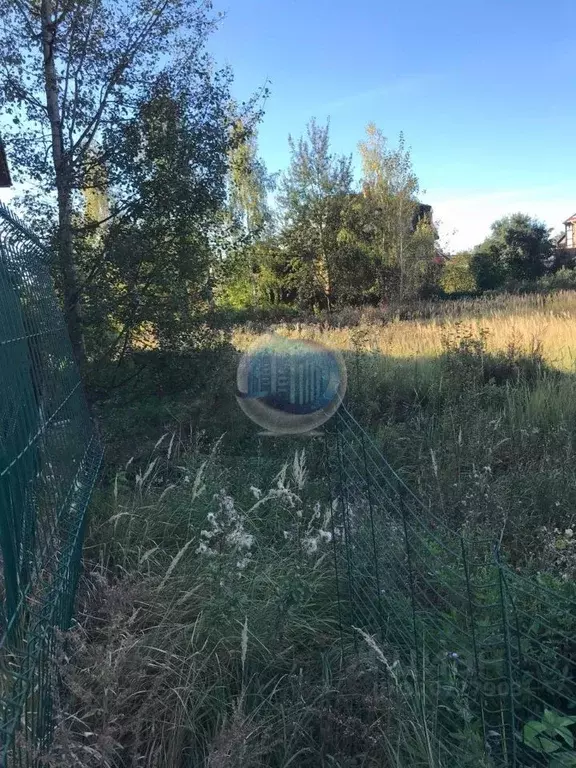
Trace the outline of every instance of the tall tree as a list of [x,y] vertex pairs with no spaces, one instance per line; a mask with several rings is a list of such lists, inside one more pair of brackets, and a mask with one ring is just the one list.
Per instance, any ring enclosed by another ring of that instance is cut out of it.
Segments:
[[338,252],[337,234],[340,227],[340,216],[343,205],[351,193],[352,181],[351,157],[335,155],[330,150],[329,123],[321,127],[313,118],[307,126],[306,135],[296,142],[289,136],[290,155],[290,165],[282,180],[279,200],[284,216],[284,232],[293,255],[295,269],[300,273],[300,292],[305,300],[313,302],[315,294],[319,292],[326,307],[331,310],[335,288],[334,284],[335,262]]
[[382,298],[396,297],[400,300],[404,299],[409,283],[410,258],[413,253],[410,248],[410,240],[414,230],[414,218],[418,205],[417,196],[419,188],[418,180],[413,170],[410,153],[401,134],[397,148],[393,149],[388,146],[388,141],[381,131],[372,123],[367,126],[365,140],[359,143],[363,172],[362,185],[367,207],[371,210],[370,216],[375,237],[375,255],[379,268],[380,291]]
[[232,221],[239,229],[241,233],[235,248],[229,248],[223,270],[224,278],[233,294],[243,293],[241,286],[247,282],[250,287],[250,296],[249,303],[256,304],[259,296],[258,277],[260,270],[259,257],[263,252],[257,246],[259,240],[272,234],[273,216],[268,200],[268,195],[275,187],[275,176],[268,173],[265,164],[258,155],[257,137],[253,127],[247,125],[245,120],[239,118],[234,123],[232,135],[232,144],[229,155],[229,204]]
[[554,244],[550,235],[551,231],[541,222],[521,213],[517,213],[502,218],[492,224],[492,233],[479,248],[480,252],[492,251],[498,258],[504,275],[515,279],[530,280],[545,275],[554,252]]
[[246,231],[250,235],[258,234],[270,220],[271,214],[268,203],[268,194],[274,187],[274,177],[268,174],[265,164],[258,155],[257,136],[253,128],[246,124],[245,120],[238,118],[233,125],[232,145],[230,151],[230,203],[233,214],[238,216]]
[[108,144],[106,157],[98,149],[99,138],[107,129],[131,120],[144,94],[148,93],[160,70],[166,68],[191,73],[200,70],[208,76],[209,64],[203,56],[203,44],[215,21],[203,0],[0,0],[0,12],[3,21],[0,33],[0,89],[3,108],[13,121],[12,130],[5,135],[16,180],[32,180],[42,192],[56,196],[59,273],[67,322],[75,355],[80,363],[84,360],[81,299],[84,276],[79,274],[74,247],[73,219],[89,154],[97,165],[106,164],[109,172],[109,183],[113,185],[116,148]]
[[114,218],[103,241],[100,259],[91,256],[94,266],[91,284],[86,293],[86,305],[90,312],[90,324],[100,337],[104,336],[103,326],[108,326],[109,344],[125,354],[136,340],[151,336],[162,346],[190,346],[197,341],[210,298],[211,274],[215,253],[222,244],[222,213],[226,200],[226,179],[230,141],[227,81],[217,85],[208,78],[200,83],[191,78],[162,73],[156,79],[147,97],[143,99],[132,119],[104,133],[104,144],[117,149],[117,170],[122,181],[110,190],[115,200],[128,198],[131,202],[124,215]]

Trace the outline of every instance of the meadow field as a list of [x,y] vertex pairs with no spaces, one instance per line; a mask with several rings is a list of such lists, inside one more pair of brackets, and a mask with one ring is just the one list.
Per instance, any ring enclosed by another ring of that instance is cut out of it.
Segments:
[[[559,291],[553,294],[497,295],[473,299],[431,302],[423,302],[411,307],[379,310],[375,308],[342,310],[333,317],[329,327],[324,323],[280,323],[273,327],[280,333],[293,337],[298,336],[320,340],[342,350],[355,351],[360,341],[363,348],[387,356],[399,358],[429,358],[439,356],[444,350],[446,334],[457,332],[464,326],[476,336],[482,332],[485,339],[485,348],[488,353],[505,352],[512,346],[519,350],[528,351],[539,345],[546,363],[557,369],[573,373],[576,356],[576,291]],[[253,333],[250,329],[237,328],[234,336],[235,346],[242,349],[250,343]]]
[[[420,666],[393,661],[395,652],[362,627],[342,638],[320,449],[313,439],[260,437],[233,400],[235,370],[240,353],[256,340],[262,329],[253,323],[232,329],[230,340],[203,362],[199,376],[159,398],[153,382],[131,399],[103,404],[100,414],[109,446],[108,466],[92,507],[77,624],[62,662],[65,698],[75,715],[61,720],[49,764],[95,766],[205,766],[209,768],[403,766],[446,768],[503,765],[486,751],[465,689],[451,671],[432,697]],[[576,291],[545,296],[514,296],[423,305],[400,311],[342,312],[330,322],[278,323],[272,330],[288,336],[315,339],[344,352],[348,370],[347,407],[372,436],[389,462],[452,534],[495,539],[515,574],[544,581],[558,602],[576,598],[576,470]],[[576,765],[571,714],[564,711],[565,728],[551,759],[542,751],[520,765]],[[575,613],[549,616],[555,601],[542,605],[542,647],[553,637],[574,636]],[[434,747],[446,729],[465,749],[451,756]],[[444,563],[445,579],[450,579],[450,561]],[[572,671],[556,671],[562,680]]]

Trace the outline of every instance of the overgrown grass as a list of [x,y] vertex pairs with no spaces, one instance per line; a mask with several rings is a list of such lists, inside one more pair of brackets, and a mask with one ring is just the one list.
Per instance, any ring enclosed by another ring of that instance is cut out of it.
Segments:
[[[325,766],[433,766],[439,768],[489,765],[475,717],[466,711],[466,693],[451,679],[442,681],[450,692],[448,719],[465,748],[453,756],[434,749],[442,703],[436,681],[429,681],[419,660],[401,661],[362,627],[342,640],[319,450],[313,441],[307,443],[307,468],[304,472],[299,438],[263,440],[235,405],[233,390],[237,354],[255,338],[255,330],[243,328],[235,332],[235,347],[214,352],[195,378],[192,361],[175,363],[173,384],[158,394],[153,383],[162,380],[161,364],[129,394],[103,400],[97,406],[110,447],[107,473],[93,506],[77,626],[61,648],[71,662],[63,667],[63,715],[49,764],[99,766]],[[381,312],[362,318],[352,309],[349,327],[332,328],[318,324],[277,326],[278,332],[318,339],[344,350],[349,374],[349,407],[374,435],[391,463],[452,530],[499,539],[511,563],[528,577],[539,572],[553,586],[576,576],[576,472],[576,382],[572,362],[576,344],[576,293],[564,292],[549,296],[496,297],[409,309],[414,320]],[[450,581],[450,566],[434,579]]]
[[[111,488],[101,492],[93,511],[91,533],[86,546],[87,571],[81,587],[77,626],[62,642],[63,701],[68,715],[62,715],[47,764],[57,766],[207,766],[214,768],[265,766],[395,766],[403,727],[420,731],[421,715],[402,689],[385,684],[384,676],[390,677],[370,636],[362,633],[363,652],[358,654],[340,634],[327,513],[300,451],[274,475],[247,471],[237,499],[228,493],[235,476],[218,455],[218,445],[207,458],[193,448],[183,456],[170,485],[164,482],[166,471],[172,467],[173,436],[165,435],[147,466],[139,469],[130,483],[122,471]],[[420,737],[410,749],[425,766],[428,762],[426,741]]]
[[[576,439],[576,374],[573,363],[576,352],[576,293],[564,292],[550,296],[544,304],[541,296],[507,297],[506,302],[493,306],[488,299],[460,303],[469,315],[465,322],[462,317],[363,324],[350,328],[321,329],[317,326],[277,326],[278,334],[319,340],[344,352],[349,374],[349,408],[377,437],[390,462],[405,474],[410,483],[458,528],[482,527],[503,540],[510,555],[536,570],[563,563],[565,578],[572,577],[574,567],[567,562],[564,531],[575,529],[576,487],[575,459]],[[235,335],[237,345],[244,350],[254,337],[240,328]]]
[[[389,358],[408,359],[435,358],[443,352],[443,338],[446,333],[456,332],[464,324],[477,334],[483,330],[487,353],[504,352],[510,345],[523,350],[530,348],[536,341],[540,344],[545,361],[558,370],[573,371],[576,358],[576,291],[559,291],[549,296],[535,295],[501,295],[456,301],[426,302],[404,308],[342,310],[331,318],[330,323],[280,323],[274,326],[278,333],[292,337],[302,337],[320,340],[341,350],[353,351],[360,346]],[[255,335],[252,329],[239,326],[234,335],[234,343],[239,348],[246,348]]]

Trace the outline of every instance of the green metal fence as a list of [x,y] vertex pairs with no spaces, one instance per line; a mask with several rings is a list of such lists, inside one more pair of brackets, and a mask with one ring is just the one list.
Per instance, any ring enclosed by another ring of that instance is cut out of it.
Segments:
[[372,635],[397,678],[402,672],[427,729],[435,765],[453,768],[465,766],[491,766],[563,768],[576,765],[573,739],[576,727],[576,585],[550,575],[523,576],[508,566],[497,544],[488,538],[468,539],[451,529],[433,507],[419,499],[388,463],[374,442],[346,408],[342,406],[326,433],[326,453],[334,530],[334,562],[338,579],[343,633],[353,634],[359,647],[363,642],[359,629]]
[[85,513],[102,453],[88,411],[64,321],[51,278],[49,252],[4,206],[0,206],[0,753],[2,766],[37,765],[51,737],[53,706],[58,684],[54,657],[57,628],[66,629],[71,619],[80,565]]

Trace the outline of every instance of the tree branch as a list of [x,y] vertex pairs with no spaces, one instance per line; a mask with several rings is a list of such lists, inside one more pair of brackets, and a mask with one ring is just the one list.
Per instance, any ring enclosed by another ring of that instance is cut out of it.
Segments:
[[132,46],[128,45],[128,49],[122,54],[112,72],[108,83],[105,88],[98,108],[94,116],[73,146],[72,151],[78,151],[78,162],[90,145],[99,126],[110,95],[113,90],[139,50],[142,43],[160,19],[170,0],[163,0],[159,7],[151,11],[151,18],[136,38]]
[[35,107],[43,113],[47,111],[47,107],[33,96],[23,87],[21,83],[15,80],[7,65],[6,61],[2,58],[0,60],[5,72],[6,79],[10,86],[18,96],[20,100],[25,102]]
[[[70,70],[72,58],[72,48],[74,40],[75,29],[79,14],[75,16],[70,29],[70,36],[67,60],[64,81],[64,88],[61,107],[62,120],[65,120],[66,110],[66,106],[68,91],[70,80]],[[61,24],[61,18],[57,23]]]
[[71,153],[74,151],[74,141],[73,136],[76,119],[77,108],[79,95],[78,78],[84,63],[88,48],[88,45],[92,31],[92,27],[95,14],[96,3],[93,3],[92,10],[87,28],[82,51],[79,62],[74,75],[74,99],[70,121],[69,134],[69,141]]
[[[120,214],[122,208],[126,209],[133,204],[135,196],[133,196],[133,199],[127,201],[115,209],[115,211],[105,218],[95,222],[91,222],[83,227],[73,227],[72,230],[75,234],[81,234],[97,228],[102,225],[115,218]],[[94,187],[95,189],[99,189],[98,187]]]
[[23,17],[24,23],[28,27],[28,31],[32,39],[37,40],[41,39],[42,36],[41,33],[37,33],[31,20],[28,15],[27,10],[22,0],[13,0],[16,7],[20,12]]

